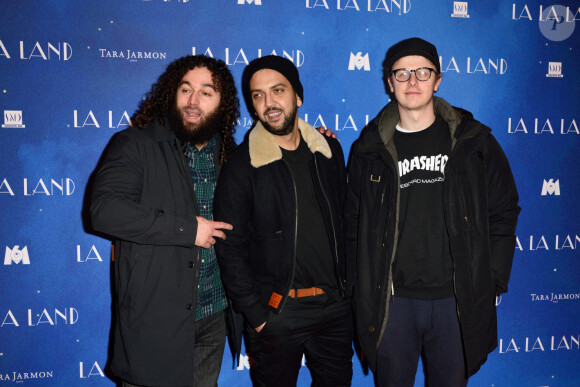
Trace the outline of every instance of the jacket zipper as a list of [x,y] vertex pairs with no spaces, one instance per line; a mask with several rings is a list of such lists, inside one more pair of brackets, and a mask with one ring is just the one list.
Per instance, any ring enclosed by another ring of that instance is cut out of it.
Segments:
[[[447,173],[447,167],[452,156],[457,148],[466,140],[475,137],[479,132],[473,134],[469,136],[460,138],[459,140],[452,149],[449,156],[449,159],[443,174],[444,182],[444,187],[446,186],[445,182]],[[461,312],[459,304],[457,301],[456,271],[456,267],[454,259],[452,255],[453,267],[453,281],[454,293],[456,300],[456,313],[459,321],[461,324]],[[444,201],[444,214],[447,224],[448,220],[448,211],[446,203]],[[466,208],[465,203],[463,203],[463,209],[465,212]],[[466,221],[467,219],[467,214],[464,214]]]
[[294,191],[295,207],[295,218],[294,241],[294,249],[292,261],[292,271],[290,283],[284,295],[282,303],[281,303],[279,312],[282,311],[286,301],[288,297],[288,294],[293,282],[295,271],[296,256],[297,240],[298,218],[298,209],[297,192],[295,180],[294,176],[291,169],[286,160],[282,159],[288,170],[292,179],[292,183]]
[[[382,322],[378,341],[377,342],[377,349],[382,339],[383,335],[385,331],[389,313],[389,306],[390,296],[392,296],[394,301],[394,285],[392,269],[398,245],[398,211],[400,195],[400,180],[396,164],[395,162],[393,168],[394,172],[393,176],[396,176],[395,181],[395,186],[398,192],[397,197],[396,204],[393,209],[394,213],[393,216],[395,217],[393,233],[393,245],[391,255],[390,257],[384,257],[389,259],[389,265],[387,287],[387,294],[385,306],[385,310],[386,312]],[[384,231],[385,233],[385,241],[387,236],[389,225],[387,224]],[[384,187],[382,196],[384,197],[386,187]],[[384,163],[389,167],[389,162]],[[389,294],[389,289],[390,287],[391,294]]]
[[[381,195],[380,205],[382,209],[382,207],[384,204],[384,198],[385,192],[383,191]],[[391,292],[393,299],[393,303],[394,301],[394,297],[395,293],[394,288],[394,284],[395,283],[391,282]],[[383,244],[385,243],[383,242],[382,242]]]

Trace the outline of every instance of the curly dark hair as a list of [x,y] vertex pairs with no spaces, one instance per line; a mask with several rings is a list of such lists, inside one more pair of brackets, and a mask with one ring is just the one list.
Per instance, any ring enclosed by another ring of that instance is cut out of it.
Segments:
[[213,81],[221,97],[218,109],[219,115],[222,119],[219,131],[221,135],[220,152],[220,164],[225,163],[229,154],[236,146],[234,138],[235,128],[239,114],[239,100],[237,96],[237,90],[231,73],[223,61],[202,55],[182,57],[169,64],[166,70],[148,92],[145,99],[141,102],[138,109],[131,118],[132,124],[142,129],[156,119],[161,125],[165,125],[166,116],[175,104],[178,85],[187,72],[195,68],[206,68],[211,72]]

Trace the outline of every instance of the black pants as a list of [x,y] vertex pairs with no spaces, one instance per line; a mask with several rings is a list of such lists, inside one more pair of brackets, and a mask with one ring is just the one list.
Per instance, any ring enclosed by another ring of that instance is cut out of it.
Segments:
[[326,294],[298,299],[288,299],[280,314],[271,314],[266,325],[259,334],[252,327],[246,327],[245,334],[246,347],[250,361],[250,370],[254,386],[295,386],[304,353],[313,381],[312,386],[350,386],[352,377],[352,355],[353,324],[350,300],[332,300]]
[[217,387],[217,382],[223,358],[226,339],[226,311],[221,311],[209,317],[207,317],[196,322],[195,334],[194,355],[194,386],[199,387]]
[[[219,374],[221,367],[224,351],[226,339],[226,332],[225,311],[221,311],[209,317],[204,318],[196,322],[195,328],[194,363],[192,367],[192,371],[194,375],[194,387],[216,387]],[[146,387],[140,386],[124,381],[122,387]],[[164,385],[169,387],[169,384]]]

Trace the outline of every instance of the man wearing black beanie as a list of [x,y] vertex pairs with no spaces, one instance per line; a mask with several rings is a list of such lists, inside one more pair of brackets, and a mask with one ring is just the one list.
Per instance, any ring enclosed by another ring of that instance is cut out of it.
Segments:
[[515,232],[519,211],[517,191],[507,158],[488,127],[475,120],[470,113],[434,96],[442,81],[438,54],[434,45],[419,38],[410,38],[393,45],[387,52],[383,65],[384,81],[394,100],[384,107],[363,133],[351,152],[346,220],[347,224],[347,251],[357,258],[357,283],[355,291],[355,323],[364,358],[374,372],[377,386],[413,386],[419,358],[423,357],[424,370],[428,386],[465,386],[469,377],[477,371],[497,344],[495,295],[506,292],[515,248]]
[[298,117],[298,109],[304,101],[303,89],[297,69],[291,61],[277,56],[266,56],[252,61],[243,72],[242,90],[249,109],[257,121],[247,138],[232,154],[220,174],[214,201],[215,216],[232,225],[234,229],[226,231],[226,238],[215,245],[226,292],[234,308],[245,317],[245,341],[251,367],[251,375],[255,386],[295,386],[304,353],[315,386],[350,386],[352,375],[352,354],[353,323],[350,302],[352,294],[354,265],[346,260],[343,213],[346,197],[346,174],[343,152],[337,140],[323,135]]

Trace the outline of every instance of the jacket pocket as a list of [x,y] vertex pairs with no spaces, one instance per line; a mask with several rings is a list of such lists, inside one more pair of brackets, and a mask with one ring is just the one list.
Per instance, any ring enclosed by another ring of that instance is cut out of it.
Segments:
[[283,237],[283,229],[272,231],[259,231],[255,229],[250,231],[251,242],[251,249],[250,254],[251,264],[257,274],[270,277],[278,277],[280,274],[281,268]]
[[462,222],[464,226],[464,230],[471,231],[475,229],[480,228],[483,223],[487,221],[487,182],[485,176],[485,163],[484,158],[481,152],[473,152],[466,158],[461,167],[457,172],[458,195],[459,195],[462,208]]
[[122,319],[131,326],[134,324],[135,320],[134,316],[140,313],[146,308],[148,296],[146,286],[147,268],[149,264],[149,258],[145,253],[133,250],[130,257],[125,258],[127,264],[122,267],[124,280],[120,280],[126,284],[125,285],[119,312]]

